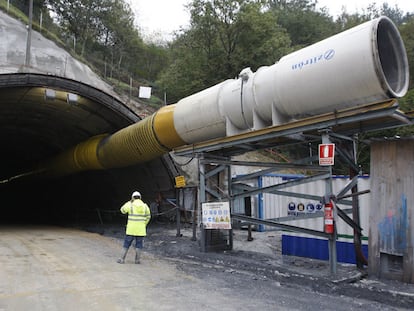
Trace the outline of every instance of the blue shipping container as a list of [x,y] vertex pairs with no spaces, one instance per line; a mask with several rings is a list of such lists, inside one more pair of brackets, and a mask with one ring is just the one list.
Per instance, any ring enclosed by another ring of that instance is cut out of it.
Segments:
[[[296,256],[305,257],[323,260],[329,260],[328,240],[323,239],[286,235],[282,235],[282,254]],[[344,263],[356,264],[354,246],[354,244],[352,243],[338,241],[336,242],[337,250],[337,261]],[[368,257],[368,245],[362,245],[362,250],[367,259]]]

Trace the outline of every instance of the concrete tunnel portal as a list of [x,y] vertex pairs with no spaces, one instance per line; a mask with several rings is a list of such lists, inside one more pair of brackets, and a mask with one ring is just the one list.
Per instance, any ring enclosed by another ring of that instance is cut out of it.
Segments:
[[120,204],[129,198],[131,191],[137,189],[143,193],[147,202],[151,202],[159,192],[167,192],[173,189],[171,173],[169,169],[172,164],[168,154],[144,164],[105,170],[95,170],[51,178],[41,178],[19,175],[31,170],[44,160],[52,157],[71,147],[96,135],[114,132],[140,120],[135,113],[116,98],[93,87],[74,80],[39,74],[17,73],[13,74],[0,75],[0,141],[3,147],[0,156],[0,181],[0,195],[2,203],[1,223],[63,223],[93,221],[98,221],[96,209],[109,210],[116,210]]
[[36,31],[31,30],[30,63],[26,64],[28,29],[25,23],[12,17],[0,10],[0,116],[0,192],[1,206],[0,223],[42,223],[98,222],[96,208],[116,211],[124,201],[129,199],[133,190],[141,191],[146,202],[151,203],[159,193],[174,195],[173,177],[175,173],[175,167],[168,153],[141,164],[136,164],[121,168],[91,170],[47,177],[26,175],[44,162],[94,136],[105,134],[109,135],[140,120],[138,108],[129,105],[102,79],[94,73],[91,69],[55,43]]

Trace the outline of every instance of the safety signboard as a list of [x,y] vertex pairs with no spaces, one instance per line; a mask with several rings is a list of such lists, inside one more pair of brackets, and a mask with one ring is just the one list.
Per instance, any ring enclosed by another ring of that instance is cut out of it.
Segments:
[[185,177],[181,175],[180,176],[176,176],[175,179],[175,184],[176,188],[182,188],[186,186],[186,184]]
[[319,144],[319,165],[324,166],[330,166],[334,165],[335,145],[336,144],[330,143],[328,144]]
[[210,203],[202,203],[202,218],[203,224],[205,229],[231,229],[231,224],[230,213],[229,202],[212,202]]
[[288,203],[288,208],[287,215],[292,216],[298,216],[302,214],[311,214],[319,211],[322,210],[322,204],[319,202],[309,202],[305,204],[301,202],[297,203],[292,201]]

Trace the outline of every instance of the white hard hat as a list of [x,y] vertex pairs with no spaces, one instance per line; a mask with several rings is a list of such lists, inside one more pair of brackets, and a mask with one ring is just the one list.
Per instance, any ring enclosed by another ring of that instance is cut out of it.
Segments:
[[134,198],[139,197],[140,199],[141,195],[140,192],[136,191],[135,190],[132,194],[132,198]]

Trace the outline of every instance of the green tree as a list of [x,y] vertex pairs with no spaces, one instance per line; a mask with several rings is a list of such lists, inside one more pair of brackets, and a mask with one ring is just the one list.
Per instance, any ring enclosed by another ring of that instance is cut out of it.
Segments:
[[189,29],[179,34],[176,39],[171,45],[171,58],[173,62],[169,68],[160,76],[159,84],[166,88],[171,100],[175,101],[182,97],[203,89],[225,79],[235,77],[244,67],[250,67],[254,70],[263,65],[269,65],[290,51],[290,41],[285,31],[278,26],[275,15],[264,10],[264,6],[260,2],[243,0],[234,1],[226,0],[194,0],[188,6],[191,16]]
[[336,19],[336,29],[340,32],[358,25],[364,22],[369,20],[369,18],[358,13],[350,14],[349,15],[346,11],[342,11],[341,15]]
[[360,12],[356,12],[352,14],[347,13],[344,9],[341,14],[336,21],[339,31],[344,31],[342,30],[348,29],[364,22],[381,16],[386,16],[390,18],[396,25],[400,25],[404,23],[410,19],[411,14],[405,13],[396,5],[394,7],[390,6],[386,1],[380,6],[373,2]]
[[277,17],[278,24],[287,30],[291,39],[293,46],[297,49],[311,44],[317,42],[330,36],[337,32],[334,21],[325,9],[317,10],[316,5],[317,1],[313,0],[268,0],[267,2],[270,9]]
[[384,15],[390,18],[394,23],[398,25],[402,24],[405,20],[405,17],[403,11],[396,5],[393,7],[392,7],[386,2],[384,3],[383,3],[380,9],[380,14],[378,15]]
[[412,74],[410,77],[410,88],[414,87],[413,73],[414,75],[414,16],[412,16],[407,22],[400,26],[400,32],[404,42],[407,53],[407,55],[409,63],[410,73]]
[[[10,0],[9,4],[11,4],[27,15],[29,14],[29,4],[30,4],[29,0]],[[37,20],[39,19],[41,10],[45,7],[45,4],[46,0],[33,0],[33,17],[36,21]]]
[[167,46],[162,46],[151,43],[147,43],[144,47],[140,54],[141,55],[137,55],[139,62],[137,60],[136,65],[137,66],[134,70],[138,76],[141,76],[150,81],[156,81],[158,74],[163,70],[169,65],[168,50]]
[[192,39],[193,35],[193,31],[189,30],[182,34],[169,46],[168,55],[170,62],[166,69],[162,71],[158,77],[157,84],[167,92],[167,101],[172,104],[182,98],[206,87],[207,83],[204,79],[205,73],[202,72],[203,64],[204,61],[202,47],[197,46]]
[[114,78],[129,82],[129,78],[133,76],[149,80],[154,80],[161,69],[165,67],[167,59],[165,47],[159,47],[152,44],[145,45],[140,34],[134,23],[134,15],[128,3],[122,0],[49,0],[49,5],[55,13],[63,34],[67,42],[76,43],[76,52],[88,60],[107,77]]
[[[52,18],[49,13],[49,11],[46,4],[48,0],[33,0],[33,12],[32,10],[33,18],[33,23],[41,25],[42,29],[46,29],[50,32],[57,32],[58,29],[54,23]],[[30,0],[10,0],[9,5],[13,6],[29,17],[29,8]]]
[[[414,81],[413,77],[414,71],[414,15],[407,14],[404,18],[404,21],[400,27],[399,26],[400,33],[404,42],[407,54],[410,75],[409,82],[409,90],[403,98],[399,99],[399,103],[402,110],[406,112],[410,111],[414,111]],[[404,137],[410,136],[414,135],[414,126],[406,126],[396,130],[396,135]]]
[[98,16],[104,11],[109,9],[109,0],[104,0],[100,1],[96,0],[50,0],[47,2],[56,15],[58,22],[62,29],[65,36],[74,40],[75,44],[75,48],[80,46],[80,55],[83,57],[87,44],[93,42],[94,38],[99,37],[99,30],[101,22]]
[[144,44],[137,29],[134,26],[134,16],[128,4],[120,0],[113,0],[109,10],[104,10],[100,16],[101,20],[101,28],[99,34],[100,43],[104,48],[105,51],[104,60],[111,64],[111,68],[116,68],[117,71],[121,71],[123,67],[125,70],[135,68],[135,64],[140,60],[139,55],[144,51]]

